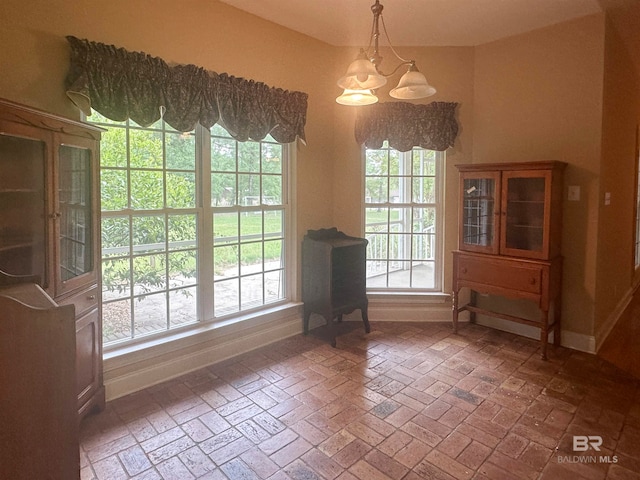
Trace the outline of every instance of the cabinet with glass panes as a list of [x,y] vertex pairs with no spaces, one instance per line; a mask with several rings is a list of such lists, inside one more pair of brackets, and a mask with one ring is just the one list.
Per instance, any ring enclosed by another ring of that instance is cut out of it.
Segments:
[[99,197],[98,172],[101,129],[11,102],[0,99],[0,284],[36,283],[59,305],[74,305],[76,317],[76,368],[78,403],[78,411],[81,417],[93,409],[104,407],[104,388],[102,380],[102,343],[100,307],[98,233]]
[[[560,314],[559,305],[562,267],[561,246],[563,175],[566,164],[558,161],[457,165],[460,175],[459,249],[454,252],[453,293],[453,311],[454,329],[457,330],[458,312],[465,310],[471,312],[471,320],[475,319],[475,313],[488,313],[475,304],[475,292],[527,299],[537,302],[541,312],[540,320],[526,320],[511,315],[497,314],[501,318],[541,328],[542,356],[546,358],[546,342],[553,326],[554,342],[559,344],[560,330]],[[465,287],[472,289],[471,303],[458,308],[458,291]]]
[[555,205],[561,204],[563,187],[562,174],[565,164],[560,161],[543,162],[459,165],[461,198],[459,242],[459,250],[541,259],[549,259],[560,254],[560,235],[562,208]]

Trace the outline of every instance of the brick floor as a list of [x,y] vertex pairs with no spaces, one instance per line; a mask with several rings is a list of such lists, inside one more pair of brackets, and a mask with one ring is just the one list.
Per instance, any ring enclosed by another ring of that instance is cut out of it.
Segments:
[[[106,411],[86,418],[81,427],[81,479],[273,479],[335,480],[422,479],[640,479],[640,382],[595,356],[560,348],[552,348],[547,363],[539,359],[538,342],[476,325],[463,326],[454,336],[448,323],[373,323],[370,335],[356,329],[339,337],[336,349],[314,337],[294,337],[108,403]],[[574,451],[574,436],[601,437],[588,439],[601,450]]]

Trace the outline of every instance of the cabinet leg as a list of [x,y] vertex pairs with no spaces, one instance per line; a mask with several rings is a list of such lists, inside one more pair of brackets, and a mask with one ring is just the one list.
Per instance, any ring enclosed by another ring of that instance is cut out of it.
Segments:
[[303,316],[303,332],[305,336],[308,335],[309,331],[310,312],[305,310]]
[[[471,289],[470,294],[470,302],[469,304],[473,306],[477,306],[477,292]],[[475,324],[476,322],[476,313],[474,312],[469,312],[469,322]]]
[[454,333],[458,333],[458,292],[459,291],[455,290],[452,293],[452,311],[453,329]]
[[362,309],[361,308],[363,322],[364,324],[365,329],[365,333],[370,333],[370,324],[368,318],[368,305],[364,305]]
[[548,333],[548,321],[549,319],[548,310],[543,310],[541,320],[541,331],[540,335],[541,347],[541,356],[542,360],[547,360],[547,355]]
[[553,308],[554,316],[554,346],[561,346],[561,306],[560,295],[554,302],[554,310]]

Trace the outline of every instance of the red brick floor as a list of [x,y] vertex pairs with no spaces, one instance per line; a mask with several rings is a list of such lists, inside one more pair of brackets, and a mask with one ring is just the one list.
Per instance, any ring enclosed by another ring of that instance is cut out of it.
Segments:
[[313,337],[298,336],[110,402],[103,413],[86,418],[81,427],[82,479],[305,479],[372,480],[393,479],[640,479],[640,382],[597,357],[561,348],[551,349],[549,362],[540,361],[536,341],[475,325],[462,326],[459,335],[452,335],[450,324],[372,323],[372,332],[366,336],[360,327],[338,338],[337,349]]

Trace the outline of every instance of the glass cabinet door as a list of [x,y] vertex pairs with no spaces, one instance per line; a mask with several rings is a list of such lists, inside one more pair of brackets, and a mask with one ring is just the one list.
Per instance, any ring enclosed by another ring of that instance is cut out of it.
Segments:
[[468,174],[461,175],[462,200],[461,210],[462,216],[462,223],[460,231],[460,247],[465,250],[492,253],[497,253],[498,245],[497,238],[497,226],[496,222],[499,209],[500,178],[499,173],[487,172],[486,173]]
[[64,290],[64,285],[71,283],[75,278],[94,272],[93,257],[93,250],[94,240],[92,234],[92,226],[93,222],[92,213],[92,151],[89,149],[66,145],[60,145],[58,155],[58,215],[59,224],[58,229],[59,279],[62,285],[60,290]]
[[545,215],[546,195],[550,179],[549,174],[542,172],[505,172],[503,179],[504,189],[503,198],[505,214],[501,240],[501,253],[535,258],[543,254],[546,224]]
[[0,270],[11,275],[36,275],[38,284],[46,288],[45,258],[46,254],[45,167],[46,144],[38,139],[14,136],[0,133]]

